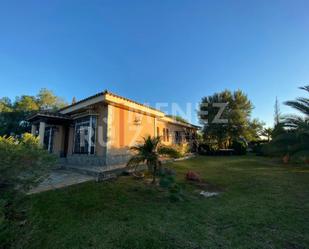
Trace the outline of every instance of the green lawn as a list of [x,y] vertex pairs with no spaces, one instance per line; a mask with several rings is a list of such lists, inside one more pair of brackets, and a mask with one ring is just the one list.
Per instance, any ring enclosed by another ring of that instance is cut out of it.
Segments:
[[[309,248],[309,167],[286,166],[277,164],[268,159],[252,156],[242,157],[200,157],[171,164],[177,171],[177,180],[183,188],[186,196],[185,200],[181,202],[170,202],[166,193],[129,177],[120,177],[116,181],[97,183],[91,182],[31,196],[27,202],[31,207],[29,212],[27,225],[19,229],[17,239],[14,243],[17,248],[51,248],[60,249],[79,248],[83,249],[90,248],[143,248],[147,249],[156,248],[268,248]],[[197,172],[208,182],[219,187],[224,191],[220,196],[207,199],[200,197],[193,186],[185,182],[184,175],[189,169]]]

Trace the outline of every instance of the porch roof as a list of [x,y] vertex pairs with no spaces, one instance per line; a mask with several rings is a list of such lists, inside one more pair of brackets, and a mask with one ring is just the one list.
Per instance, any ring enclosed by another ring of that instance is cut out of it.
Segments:
[[53,123],[67,123],[71,121],[73,119],[69,116],[58,112],[46,111],[41,111],[36,113],[35,113],[27,117],[27,121],[32,122],[38,122],[42,120],[45,121]]

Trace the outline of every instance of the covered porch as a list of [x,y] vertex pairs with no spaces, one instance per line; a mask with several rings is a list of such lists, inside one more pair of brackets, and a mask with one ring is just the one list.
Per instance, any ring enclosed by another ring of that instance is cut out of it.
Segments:
[[67,116],[58,113],[46,112],[41,112],[33,115],[28,118],[28,121],[31,122],[31,133],[39,138],[39,143],[47,150],[51,153],[53,153],[61,157],[66,157],[68,153],[69,131],[70,127],[73,122],[71,118]]

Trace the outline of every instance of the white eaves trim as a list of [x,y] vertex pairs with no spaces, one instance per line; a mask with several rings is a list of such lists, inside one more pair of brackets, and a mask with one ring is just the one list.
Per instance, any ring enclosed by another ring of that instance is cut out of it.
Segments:
[[104,95],[100,95],[95,97],[77,104],[70,107],[64,109],[59,112],[62,114],[68,114],[72,112],[77,111],[81,109],[90,105],[97,104],[95,103],[103,102],[104,100]]

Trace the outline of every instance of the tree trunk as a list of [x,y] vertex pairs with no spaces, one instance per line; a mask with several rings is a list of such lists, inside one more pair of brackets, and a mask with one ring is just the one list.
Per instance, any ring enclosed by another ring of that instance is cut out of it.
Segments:
[[153,166],[153,179],[152,183],[155,184],[156,182],[156,176],[157,170],[157,166],[155,163]]

